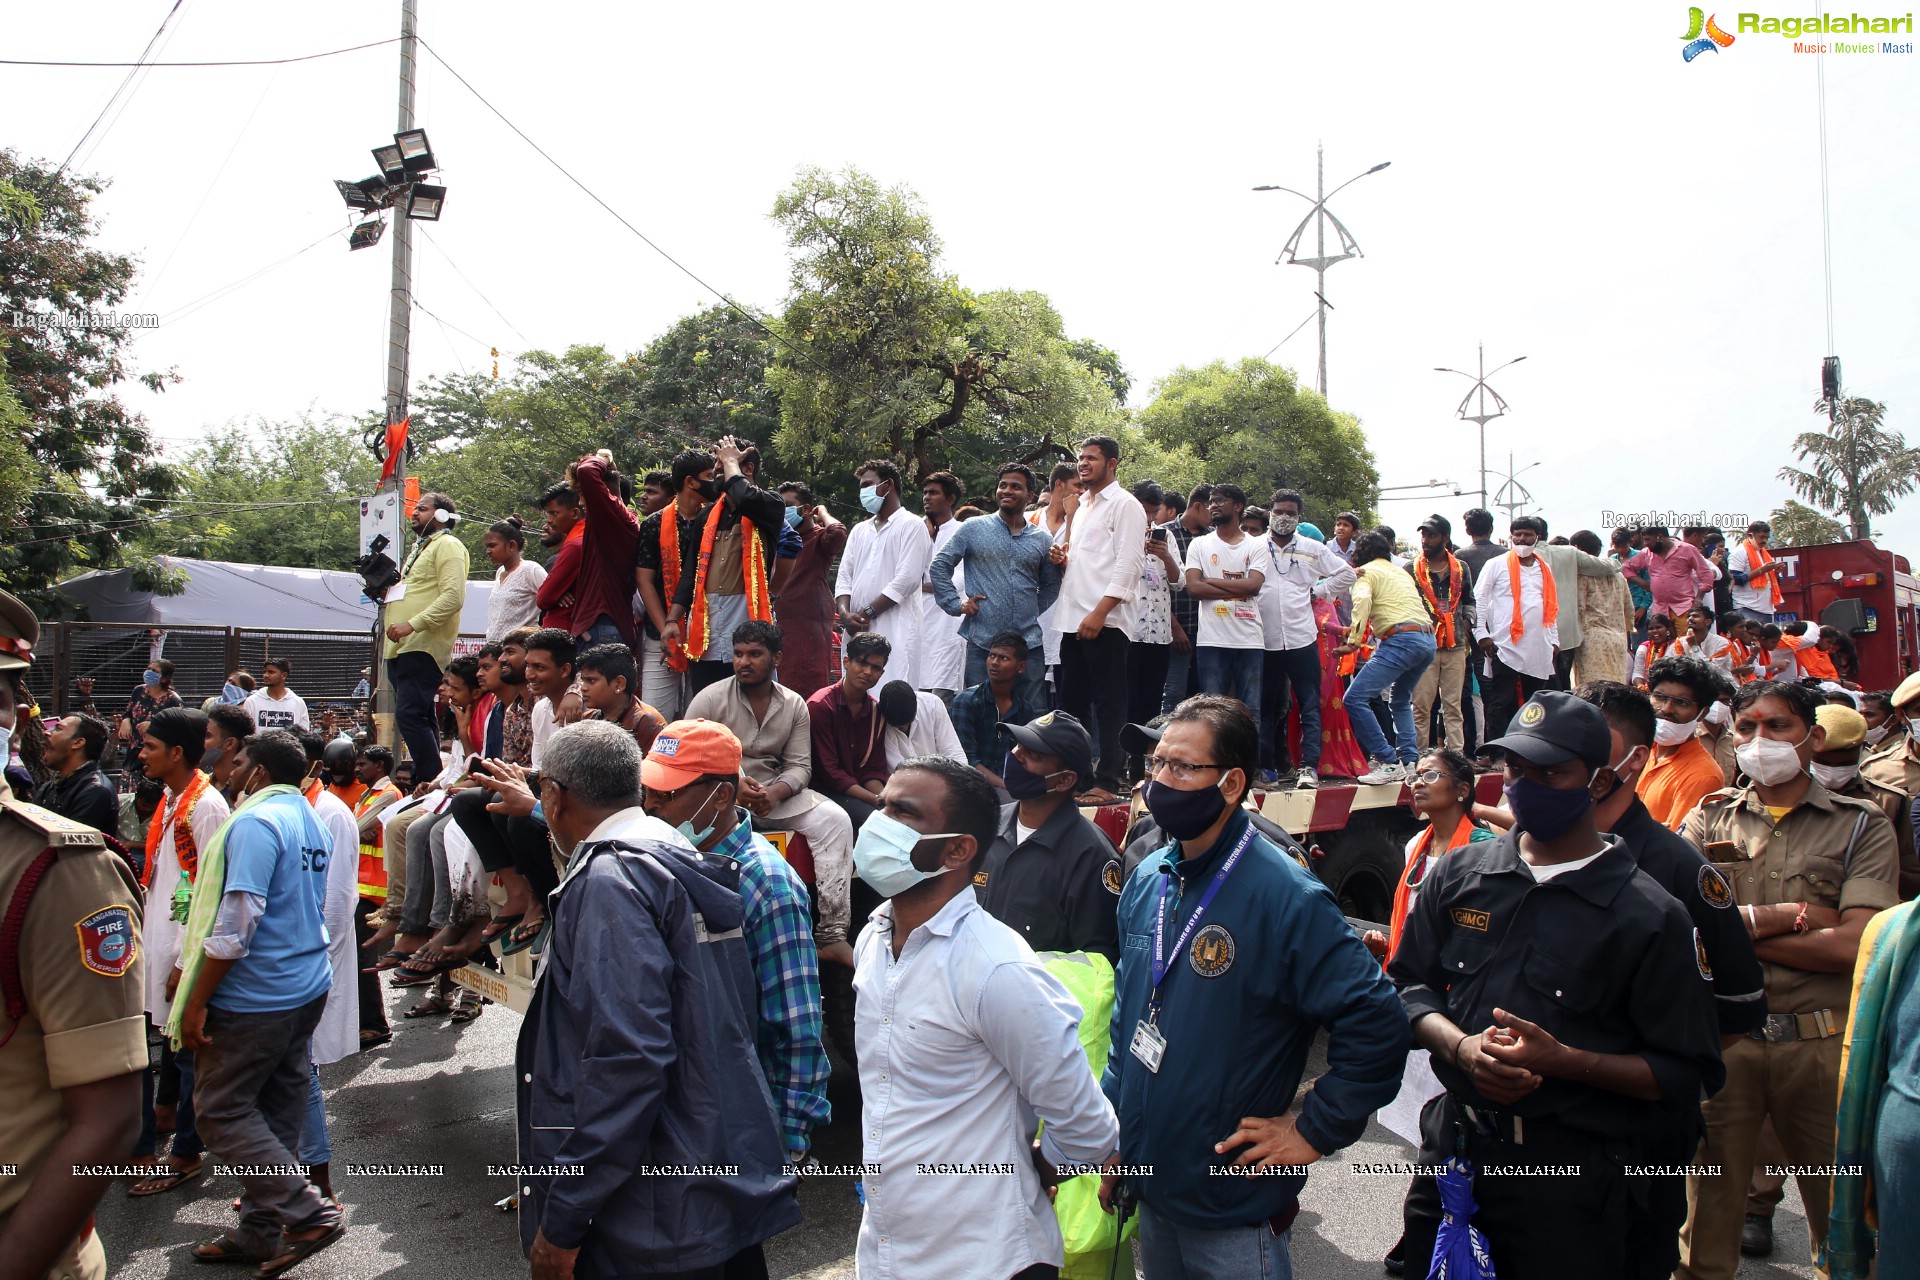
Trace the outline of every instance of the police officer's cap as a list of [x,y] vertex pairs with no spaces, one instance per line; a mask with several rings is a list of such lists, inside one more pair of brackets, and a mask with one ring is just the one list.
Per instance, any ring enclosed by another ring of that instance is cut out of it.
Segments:
[[1612,746],[1609,725],[1600,709],[1567,692],[1549,690],[1539,692],[1517,711],[1505,735],[1486,744],[1490,748],[1500,748],[1534,765],[1547,766],[1578,758],[1594,769],[1611,765]]
[[996,727],[1002,738],[1010,738],[1024,748],[1037,754],[1060,758],[1063,768],[1073,770],[1083,782],[1093,774],[1093,746],[1087,730],[1077,717],[1063,711],[1054,711],[1045,714],[1026,724],[999,723]]
[[1920,703],[1920,670],[1907,676],[1895,690],[1891,700],[1896,708],[1903,710],[1916,703]]
[[39,622],[31,610],[19,599],[4,591],[0,591],[0,671],[24,669],[32,664],[33,648],[39,638]]
[[1850,707],[1835,703],[1825,703],[1816,712],[1816,723],[1826,731],[1824,750],[1842,750],[1859,746],[1864,742],[1868,727],[1864,715]]

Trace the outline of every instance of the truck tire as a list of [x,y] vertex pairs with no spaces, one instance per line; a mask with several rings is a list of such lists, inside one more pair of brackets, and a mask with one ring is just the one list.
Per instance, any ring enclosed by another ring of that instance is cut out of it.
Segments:
[[1315,861],[1316,873],[1335,895],[1345,916],[1385,925],[1391,915],[1395,884],[1405,865],[1405,842],[1418,828],[1417,822],[1406,808],[1355,813],[1342,831],[1322,833],[1316,840],[1325,857]]

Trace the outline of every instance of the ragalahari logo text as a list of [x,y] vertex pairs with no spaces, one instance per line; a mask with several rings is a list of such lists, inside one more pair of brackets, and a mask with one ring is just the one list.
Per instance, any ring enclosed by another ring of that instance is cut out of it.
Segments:
[[1707,15],[1700,7],[1690,7],[1688,11],[1688,27],[1681,39],[1686,42],[1682,50],[1683,59],[1689,63],[1700,54],[1728,47],[1734,43],[1734,36],[1725,32],[1716,24],[1715,15]]

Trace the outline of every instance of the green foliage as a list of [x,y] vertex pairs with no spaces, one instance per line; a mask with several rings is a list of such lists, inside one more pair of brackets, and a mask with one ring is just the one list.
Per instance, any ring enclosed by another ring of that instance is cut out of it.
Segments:
[[[1378,472],[1357,418],[1332,410],[1316,392],[1299,387],[1292,371],[1253,357],[1231,364],[1218,360],[1197,369],[1179,368],[1155,385],[1153,398],[1137,417],[1146,444],[1167,451],[1161,464],[1172,478],[1195,460],[1204,460],[1204,473],[1195,480],[1232,480],[1247,489],[1250,502],[1264,502],[1275,487],[1295,487],[1306,497],[1306,517],[1329,531],[1334,513],[1353,508],[1369,518],[1378,495]],[[1129,466],[1128,475],[1143,474]]]
[[1768,519],[1771,531],[1769,544],[1776,547],[1822,545],[1846,540],[1846,530],[1840,522],[1792,499],[1787,499],[1783,506],[1774,509]]
[[42,469],[25,443],[30,425],[26,412],[7,381],[4,365],[5,344],[0,344],[0,529],[11,529],[26,510],[32,491],[41,486]]
[[[147,518],[132,498],[166,498],[177,484],[142,416],[125,408],[113,389],[133,375],[122,360],[130,329],[17,325],[12,317],[70,311],[114,311],[124,299],[137,269],[132,259],[90,247],[97,228],[90,205],[105,185],[0,151],[0,347],[4,377],[22,414],[5,433],[8,440],[23,443],[31,471],[9,506],[17,506],[0,546],[0,582],[49,618],[68,608],[51,586],[76,572],[113,564],[124,542]],[[18,451],[0,449],[0,475],[18,475],[23,464]],[[176,375],[152,373],[137,376],[140,384],[157,393]]]
[[940,242],[916,195],[902,187],[886,189],[857,169],[834,174],[810,167],[776,201],[773,212],[794,254],[790,286],[768,382],[780,401],[783,424],[774,439],[789,465],[834,492],[851,491],[851,468],[868,456],[900,459],[914,483],[933,470],[953,469],[979,493],[1001,460],[1043,460],[1062,443],[1110,426],[1129,383],[1116,355],[1094,343],[1067,339],[1058,314],[1043,294],[1027,291],[972,292],[939,266]]
[[707,444],[727,435],[754,441],[767,454],[780,420],[780,403],[766,376],[773,357],[773,342],[759,323],[724,305],[714,305],[680,319],[641,353],[639,360],[642,377],[634,409],[661,433]]
[[1818,507],[1847,517],[1850,538],[1869,538],[1872,517],[1893,511],[1897,499],[1913,491],[1920,482],[1920,448],[1908,447],[1901,433],[1884,428],[1886,404],[1843,394],[1836,405],[1823,399],[1815,403],[1815,412],[1831,417],[1827,430],[1801,433],[1794,441],[1795,451],[1808,468],[1781,467],[1777,477]]
[[292,421],[231,424],[212,434],[186,456],[181,469],[181,493],[166,526],[144,542],[175,555],[214,560],[338,570],[350,569],[358,554],[358,498],[372,492],[379,471],[355,424],[340,418],[316,420],[309,416]]

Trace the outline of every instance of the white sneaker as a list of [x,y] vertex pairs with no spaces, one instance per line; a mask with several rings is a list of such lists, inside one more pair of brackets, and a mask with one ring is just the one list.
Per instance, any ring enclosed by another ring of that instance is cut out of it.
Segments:
[[1390,783],[1398,783],[1404,781],[1407,772],[1405,767],[1396,762],[1375,761],[1368,772],[1356,780],[1361,785],[1370,785]]
[[1295,783],[1296,789],[1310,789],[1317,788],[1319,779],[1316,770],[1311,767],[1303,767],[1298,773]]

